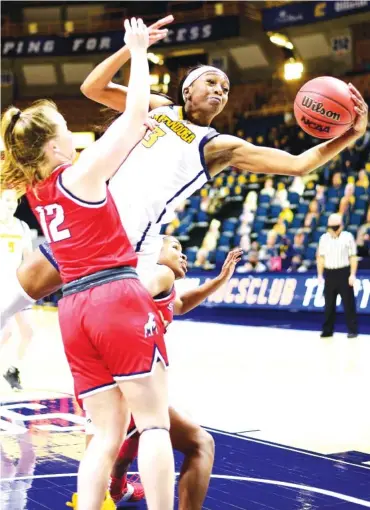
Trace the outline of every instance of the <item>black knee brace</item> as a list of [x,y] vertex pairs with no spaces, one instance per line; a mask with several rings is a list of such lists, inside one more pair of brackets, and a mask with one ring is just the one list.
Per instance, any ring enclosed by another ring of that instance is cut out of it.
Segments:
[[141,436],[144,432],[152,430],[164,430],[168,432],[169,432],[169,429],[165,427],[150,427],[146,428],[139,432],[139,433]]

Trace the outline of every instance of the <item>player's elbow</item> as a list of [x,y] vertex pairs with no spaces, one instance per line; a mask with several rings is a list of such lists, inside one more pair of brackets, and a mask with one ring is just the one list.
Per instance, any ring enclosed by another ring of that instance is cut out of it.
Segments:
[[80,90],[84,96],[90,99],[95,99],[97,95],[96,90],[92,85],[91,85],[85,80],[80,87]]

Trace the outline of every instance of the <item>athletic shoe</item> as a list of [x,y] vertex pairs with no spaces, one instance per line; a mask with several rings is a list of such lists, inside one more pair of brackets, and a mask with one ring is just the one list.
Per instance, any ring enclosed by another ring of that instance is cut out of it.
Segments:
[[135,476],[130,479],[130,481],[126,481],[126,477],[122,478],[124,479],[111,478],[110,488],[109,489],[111,497],[118,507],[122,503],[133,502],[137,502],[144,499],[145,495],[143,487],[139,480],[139,476]]
[[[101,509],[102,510],[116,510],[116,506],[114,502],[111,498],[108,492],[107,492],[104,499]],[[66,502],[66,506],[67,506],[75,510],[78,510],[78,497],[77,493],[73,493],[71,499],[71,501]]]
[[5,374],[3,374],[4,379],[8,382],[12,389],[22,390],[23,389],[21,385],[20,378],[19,370],[15,367],[10,367]]

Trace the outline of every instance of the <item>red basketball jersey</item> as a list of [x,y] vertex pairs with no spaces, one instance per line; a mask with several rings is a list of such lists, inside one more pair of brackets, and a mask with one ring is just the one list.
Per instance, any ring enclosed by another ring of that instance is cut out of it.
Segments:
[[154,298],[158,311],[160,312],[163,318],[164,322],[166,328],[173,321],[174,311],[174,303],[176,294],[174,286],[170,294],[163,298]]
[[131,266],[136,267],[137,257],[124,230],[119,215],[112,197],[107,186],[107,195],[105,199],[99,202],[86,202],[75,196],[63,186],[62,172],[71,165],[67,164],[57,167],[48,178],[33,189],[28,190],[27,195],[30,205],[38,220],[46,238],[50,242],[54,256],[59,266],[62,280],[66,283],[96,272],[106,269],[123,266]]

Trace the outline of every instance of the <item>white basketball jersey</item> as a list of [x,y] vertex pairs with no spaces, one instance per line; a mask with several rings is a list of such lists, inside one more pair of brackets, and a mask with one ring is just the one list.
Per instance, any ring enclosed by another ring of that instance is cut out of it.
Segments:
[[18,268],[22,261],[24,249],[32,250],[32,245],[31,232],[27,224],[17,218],[13,218],[9,223],[0,222],[0,270],[1,274],[8,274]]
[[[142,141],[136,146],[110,182],[110,190],[117,206],[123,225],[134,248],[141,253],[152,250],[159,252],[162,241],[159,235],[161,224],[171,221],[174,211],[178,204],[190,196],[210,178],[204,159],[204,145],[218,134],[214,129],[195,125],[183,118],[183,109],[179,106],[167,106],[155,109],[150,114],[159,124],[154,131],[148,131]],[[152,246],[155,239],[156,247]]]

